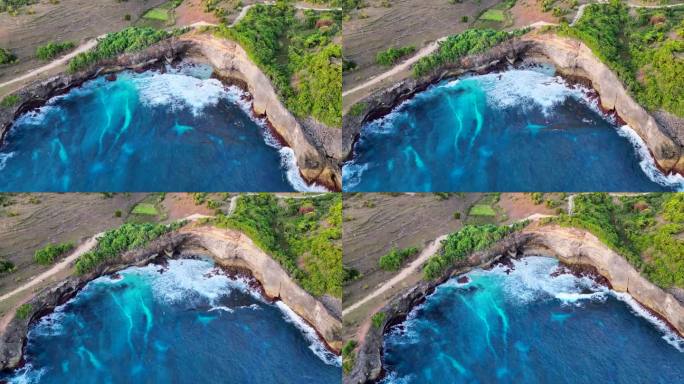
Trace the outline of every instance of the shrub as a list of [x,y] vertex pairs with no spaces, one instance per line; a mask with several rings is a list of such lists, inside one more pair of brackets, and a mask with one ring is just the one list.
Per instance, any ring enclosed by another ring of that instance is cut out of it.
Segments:
[[114,216],[118,218],[122,217],[122,211],[120,210],[116,210],[114,214]]
[[17,57],[8,50],[3,48],[0,48],[0,65],[7,64],[11,64],[16,62],[17,61]]
[[0,106],[5,107],[11,107],[16,105],[20,100],[19,96],[17,95],[8,95],[1,101],[0,102]]
[[126,21],[130,21],[131,19],[131,15],[129,14],[125,14],[124,16],[124,20]]
[[387,315],[383,312],[377,312],[371,317],[372,324],[375,328],[379,328],[382,327],[386,316]]
[[108,231],[99,239],[95,249],[80,256],[77,261],[75,266],[77,274],[81,275],[93,271],[100,265],[105,262],[115,259],[125,252],[145,245],[164,234],[176,229],[185,224],[180,222],[168,225],[147,223],[141,224],[137,224],[127,223],[116,229]]
[[25,303],[18,307],[17,311],[16,312],[16,316],[20,319],[24,320],[28,318],[31,314],[32,310],[32,305],[28,303]]
[[531,194],[531,198],[534,204],[537,205],[541,204],[543,201],[543,193],[537,192],[535,192]]
[[466,23],[469,21],[469,17],[466,15],[461,17],[461,22]]
[[0,258],[0,274],[9,273],[13,272],[15,270],[15,266],[12,262],[7,260],[3,258]]
[[418,248],[412,247],[408,247],[410,248],[400,249],[394,248],[389,252],[381,257],[379,260],[379,265],[383,270],[390,271],[395,271],[399,269],[405,261],[407,259],[413,256],[419,252]]
[[39,264],[44,265],[48,265],[52,264],[59,258],[70,251],[74,248],[74,244],[70,242],[64,242],[66,243],[49,244],[43,248],[36,251],[34,255],[34,260]]
[[408,55],[412,54],[416,50],[415,46],[407,46],[398,48],[391,47],[384,51],[377,53],[376,58],[376,62],[381,65],[388,66],[392,65],[401,58]]
[[38,59],[43,60],[50,60],[56,57],[60,54],[66,51],[73,49],[75,46],[74,42],[66,41],[61,43],[57,42],[48,42],[47,44],[40,46],[36,49],[36,55]]
[[168,37],[172,36],[172,33],[151,28],[129,27],[118,32],[111,33],[99,41],[95,48],[87,52],[80,53],[69,61],[68,68],[70,72],[74,72],[84,69],[98,61],[114,57],[125,52],[132,52],[141,50]]
[[352,116],[358,117],[358,116],[362,115],[365,110],[367,106],[367,104],[363,102],[362,102],[354,104],[350,109],[348,113]]
[[355,356],[354,351],[357,345],[357,343],[353,340],[349,340],[342,348],[343,372],[344,374],[348,374],[354,366],[355,360]]

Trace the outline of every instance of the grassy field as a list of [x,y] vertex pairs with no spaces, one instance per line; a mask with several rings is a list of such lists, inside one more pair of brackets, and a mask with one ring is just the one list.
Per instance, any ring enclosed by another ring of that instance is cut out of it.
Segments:
[[471,216],[487,216],[492,217],[496,216],[496,212],[492,206],[487,204],[477,204],[472,206],[469,212],[470,217]]
[[161,7],[157,7],[159,8],[154,8],[145,13],[143,16],[144,19],[155,20],[166,22],[169,20],[169,10]]
[[488,21],[503,22],[505,19],[505,15],[503,10],[499,9],[490,9],[486,11],[478,18],[481,20]]
[[147,215],[157,216],[159,213],[154,204],[146,203],[138,203],[134,208],[132,212],[134,214]]

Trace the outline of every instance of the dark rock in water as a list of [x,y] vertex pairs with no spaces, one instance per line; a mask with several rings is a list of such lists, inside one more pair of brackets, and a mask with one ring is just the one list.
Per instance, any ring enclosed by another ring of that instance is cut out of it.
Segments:
[[117,78],[116,74],[113,73],[108,75],[105,78],[107,81],[112,82],[117,80]]
[[458,277],[457,282],[460,284],[465,284],[469,282],[470,282],[470,280],[468,276],[465,275]]

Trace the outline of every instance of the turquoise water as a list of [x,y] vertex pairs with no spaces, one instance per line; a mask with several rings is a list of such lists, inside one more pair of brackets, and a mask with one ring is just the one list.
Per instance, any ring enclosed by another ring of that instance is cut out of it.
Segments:
[[164,73],[157,71],[119,73],[115,81],[107,81],[103,75],[51,100],[43,107],[18,118],[0,150],[0,191],[113,191],[287,191],[312,189],[300,177],[292,149],[279,145],[265,127],[265,122],[252,115],[250,102],[245,101],[246,94],[237,87],[223,85],[219,80],[210,78],[211,67],[183,65],[177,68],[168,67]]
[[444,82],[418,94],[393,110],[390,114],[365,125],[355,146],[353,160],[343,166],[344,191],[510,191],[651,191],[684,189],[684,177],[663,175],[657,170],[642,140],[628,127],[619,127],[608,117],[602,114],[582,86],[570,86],[547,67],[516,69]]
[[69,302],[31,328],[26,353],[26,366],[3,379],[13,383],[303,383],[339,383],[341,376],[340,360],[328,352],[317,339],[313,330],[281,303],[271,304],[264,302],[257,293],[251,290],[245,280],[229,278],[216,269],[211,262],[202,260],[172,260],[166,268],[155,265],[125,269],[120,278],[102,277],[91,282]]
[[467,274],[469,281],[460,285],[455,278],[438,287],[425,303],[412,311],[404,324],[393,328],[385,338],[384,363],[388,374],[383,383],[565,383],[664,384],[681,383],[684,376],[684,342],[642,308],[629,295],[617,293],[596,285],[592,280],[567,274],[551,277],[559,264],[554,258],[529,257],[514,262],[514,271],[500,265],[490,271],[476,270]]

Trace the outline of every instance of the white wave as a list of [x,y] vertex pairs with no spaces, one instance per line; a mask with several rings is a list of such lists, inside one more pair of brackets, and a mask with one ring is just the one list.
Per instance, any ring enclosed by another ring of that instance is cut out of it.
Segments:
[[295,325],[305,336],[311,343],[309,347],[313,352],[317,356],[328,365],[341,366],[342,362],[341,357],[336,355],[328,350],[321,340],[319,338],[315,330],[290,308],[286,304],[281,301],[277,301],[276,305],[282,312],[286,321]]
[[218,305],[220,306],[213,306],[210,310],[209,308],[209,312],[217,311],[221,311],[229,313],[233,313],[235,311],[231,308],[226,306]]
[[54,102],[60,98],[64,97],[64,95],[60,95],[52,98],[44,105],[36,109],[27,112],[18,117],[13,125],[40,125],[44,123],[48,115],[52,112],[58,111],[61,107],[53,106]]
[[655,161],[642,138],[630,127],[627,124],[617,129],[617,133],[628,140],[634,146],[636,154],[639,159],[639,164],[644,173],[653,181],[663,186],[676,189],[678,191],[684,191],[684,176],[677,174],[664,175],[656,166]]
[[279,151],[281,158],[281,166],[286,170],[286,178],[296,191],[303,192],[328,192],[328,189],[315,183],[309,184],[302,178],[296,161],[296,157],[294,151],[289,147],[282,147]]
[[28,384],[39,383],[43,375],[47,372],[46,368],[34,369],[31,363],[27,363],[21,368],[17,370],[11,378],[7,379],[9,384]]
[[0,170],[4,169],[5,165],[6,167],[6,162],[15,155],[15,152],[10,152],[8,153],[0,153]]
[[625,302],[630,308],[634,314],[644,318],[656,327],[659,331],[663,333],[663,339],[679,351],[684,353],[684,338],[680,337],[677,333],[670,329],[666,323],[651,313],[637,302],[632,296],[627,293],[611,291],[611,294],[619,300]]
[[48,336],[55,336],[62,335],[64,332],[63,322],[66,317],[64,310],[64,306],[59,306],[51,313],[41,318],[30,331],[31,335]]
[[343,185],[345,190],[349,190],[357,186],[361,182],[363,173],[368,170],[368,163],[361,164],[357,164],[352,161],[347,163],[343,167],[342,171]]

